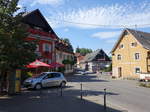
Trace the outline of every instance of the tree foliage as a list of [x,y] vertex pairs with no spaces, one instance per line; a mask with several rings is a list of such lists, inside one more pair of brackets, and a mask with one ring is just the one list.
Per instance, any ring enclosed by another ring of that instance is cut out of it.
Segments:
[[[22,16],[23,12],[18,14],[15,12],[17,12],[19,8],[17,7],[18,3],[19,0],[0,0],[0,79],[2,80],[3,79],[3,75],[9,73],[9,76],[11,79],[8,79],[11,81],[9,85],[13,87],[14,83],[12,83],[12,78],[14,79],[12,73],[17,69],[24,67],[24,65],[25,65],[31,62],[36,59],[36,55],[34,52],[36,48],[36,43],[33,41],[27,41],[26,38],[28,34],[27,31],[28,28],[27,25],[26,25],[21,22],[22,20]],[[2,87],[2,82],[1,80],[0,82],[0,86]]]
[[19,8],[17,6],[18,0],[0,0],[0,39],[0,69],[15,69],[23,67],[25,65],[30,62],[34,60],[36,56],[34,52],[36,48],[36,46],[35,42],[26,40],[27,34],[27,27],[26,25],[21,23],[23,13],[20,13],[14,16],[14,15]]
[[89,53],[92,53],[93,52],[92,49],[85,48],[81,48],[77,47],[76,49],[76,53],[79,53],[84,56]]
[[71,52],[73,53],[74,51],[73,47],[69,39],[67,38],[61,38],[61,40],[62,40],[70,46],[68,46],[70,51]]

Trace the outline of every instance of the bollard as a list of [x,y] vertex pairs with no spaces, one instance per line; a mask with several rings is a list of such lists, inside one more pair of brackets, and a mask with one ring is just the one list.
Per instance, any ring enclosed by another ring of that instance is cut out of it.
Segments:
[[80,93],[81,92],[80,96],[81,94],[81,101],[83,99],[83,95],[82,92],[83,94],[82,89],[82,82],[80,85],[81,89]]
[[104,110],[106,110],[106,87],[104,90]]
[[62,89],[63,89],[61,85],[61,94],[60,93],[61,97],[63,94],[63,90]]

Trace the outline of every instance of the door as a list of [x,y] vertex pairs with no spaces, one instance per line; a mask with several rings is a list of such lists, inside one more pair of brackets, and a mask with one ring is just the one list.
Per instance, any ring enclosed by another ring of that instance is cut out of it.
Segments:
[[42,82],[42,86],[45,87],[49,87],[54,86],[54,77],[52,73],[47,74],[43,79]]
[[53,82],[54,86],[59,86],[62,81],[61,76],[59,73],[52,73],[53,77]]
[[122,77],[122,68],[120,66],[118,69],[118,76],[119,78]]

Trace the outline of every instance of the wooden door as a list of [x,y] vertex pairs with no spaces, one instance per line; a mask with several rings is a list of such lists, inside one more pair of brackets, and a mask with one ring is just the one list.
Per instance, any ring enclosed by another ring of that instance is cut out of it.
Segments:
[[122,77],[122,68],[120,66],[118,69],[118,77]]

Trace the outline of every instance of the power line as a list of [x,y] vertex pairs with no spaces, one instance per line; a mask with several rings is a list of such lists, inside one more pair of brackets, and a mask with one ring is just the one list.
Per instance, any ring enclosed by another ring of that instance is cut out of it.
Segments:
[[136,26],[136,28],[141,27],[150,27],[150,24],[141,24],[137,25],[139,24],[129,25],[109,25],[95,24],[84,23],[72,21],[62,20],[60,20],[52,18],[49,18],[52,20],[62,22],[68,23],[81,25],[90,26],[95,26],[99,27],[97,26],[101,27],[105,27],[118,28],[124,28],[131,27],[135,28]]

